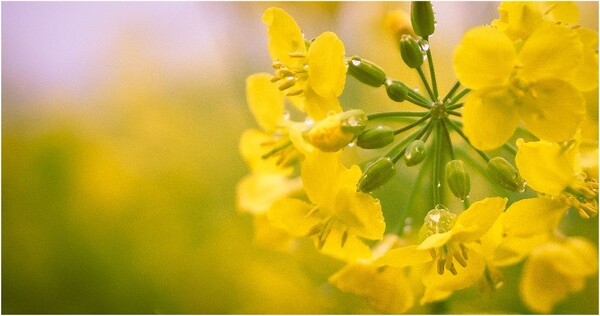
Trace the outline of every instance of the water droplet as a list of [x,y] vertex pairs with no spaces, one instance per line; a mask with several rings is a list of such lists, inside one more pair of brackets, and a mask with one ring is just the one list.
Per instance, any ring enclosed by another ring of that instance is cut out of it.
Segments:
[[359,60],[354,59],[350,62],[355,66],[359,66],[361,63],[361,61]]
[[306,126],[310,126],[314,125],[314,121],[309,117],[307,117],[304,122],[304,123]]
[[427,41],[423,39],[420,39],[418,43],[422,50],[425,51],[429,50],[429,45],[428,41]]
[[286,110],[285,112],[284,110],[283,116],[284,120],[288,120],[290,117],[290,112]]
[[523,179],[521,184],[517,189],[519,193],[523,193],[525,191],[527,186],[527,182],[524,180]]
[[352,142],[347,145],[347,146],[351,148],[355,146],[355,144],[356,143]]
[[453,226],[455,221],[456,215],[448,210],[447,208],[440,204],[437,204],[434,209],[430,210],[427,214],[425,218],[425,224],[427,228],[427,234],[428,236],[439,233],[443,233],[449,231]]

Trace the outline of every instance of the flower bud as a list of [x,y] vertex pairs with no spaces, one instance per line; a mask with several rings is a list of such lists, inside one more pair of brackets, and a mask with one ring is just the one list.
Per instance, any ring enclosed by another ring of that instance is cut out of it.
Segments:
[[465,170],[463,161],[459,160],[451,160],[446,164],[445,171],[446,180],[452,192],[455,196],[461,200],[467,198],[470,192],[470,179],[469,175]]
[[407,65],[411,68],[419,68],[423,64],[424,60],[423,54],[420,46],[418,42],[413,38],[405,34],[400,41],[400,48],[401,56],[406,65]]
[[435,20],[431,2],[427,1],[411,1],[411,22],[415,33],[425,39],[428,39],[429,36],[434,33],[435,27]]
[[363,59],[357,56],[353,56],[348,63],[348,73],[361,82],[370,86],[375,87],[379,87],[384,83],[386,79],[386,75],[384,71],[377,65],[367,60]]
[[355,137],[359,133],[365,128],[366,114],[361,110],[351,110],[345,112],[333,114],[316,123],[316,125],[309,130],[306,135],[307,140],[314,146],[325,152],[334,152],[339,150],[350,143]]
[[401,82],[395,81],[391,81],[388,83],[386,83],[386,90],[387,94],[391,100],[398,102],[402,102],[407,99],[408,94],[407,87],[403,84]]
[[364,170],[363,174],[358,183],[358,191],[365,192],[371,192],[387,183],[395,173],[395,167],[393,161],[388,157],[381,157],[376,161]]
[[386,126],[378,126],[377,128],[364,130],[357,138],[356,145],[362,148],[367,149],[374,149],[381,148],[393,142],[394,140],[394,131],[390,128]]
[[426,156],[426,150],[425,143],[421,140],[415,140],[408,144],[404,153],[404,161],[407,166],[413,166],[418,164],[423,161]]
[[506,189],[512,191],[519,192],[523,192],[526,187],[526,181],[522,179],[518,172],[516,168],[503,158],[501,157],[496,157],[489,160],[487,166],[487,170],[489,174],[495,181]]

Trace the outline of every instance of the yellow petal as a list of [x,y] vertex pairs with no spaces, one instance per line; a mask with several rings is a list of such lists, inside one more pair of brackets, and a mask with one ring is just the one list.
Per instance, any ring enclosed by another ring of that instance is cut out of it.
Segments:
[[427,250],[421,250],[417,249],[417,245],[413,245],[389,250],[381,257],[373,263],[378,266],[383,266],[387,265],[399,268],[421,264],[432,260],[431,253]]
[[534,81],[546,78],[559,78],[566,81],[573,79],[575,69],[579,66],[582,55],[582,45],[578,37],[577,32],[567,27],[556,25],[549,25],[536,30],[527,40],[524,44],[520,52],[519,57],[522,68],[520,72],[520,77],[527,81]]
[[[588,244],[582,245],[575,241],[575,245],[570,242],[551,242],[537,248],[530,256],[524,267],[520,288],[521,296],[526,305],[535,312],[544,313],[550,313],[556,304],[571,294],[583,290],[585,276],[597,273],[597,253],[594,246]],[[594,258],[596,261],[587,261]],[[582,273],[582,269],[587,273]]]
[[507,142],[514,132],[517,127],[519,121],[517,112],[514,103],[514,98],[505,88],[491,88],[472,92],[468,96],[463,110],[464,132],[474,146],[482,150],[489,150],[494,149]]
[[581,91],[590,91],[596,89],[598,86],[598,54],[597,50],[598,46],[598,34],[594,30],[583,28],[579,28],[576,30],[583,45],[581,65],[576,70],[574,78],[572,82],[577,89]]
[[492,226],[500,215],[504,210],[507,202],[507,198],[491,197],[473,203],[469,208],[459,215],[453,228],[452,227],[453,235],[452,241],[459,242],[472,242],[477,240],[487,232]]
[[507,210],[504,217],[505,234],[508,236],[522,237],[526,237],[538,234],[547,234],[557,229],[561,219],[568,207],[565,203],[558,199],[544,198],[532,198],[520,200],[512,204]]
[[[333,228],[327,237],[325,242],[320,251],[325,254],[340,260],[348,262],[353,262],[359,260],[371,259],[371,252],[369,247],[362,241],[354,235],[345,235],[343,225],[335,223]],[[315,236],[315,245],[318,246],[319,242]]]
[[503,240],[504,234],[504,219],[505,213],[501,213],[490,229],[484,235],[480,237],[479,241],[481,245],[481,253],[486,260],[492,263],[494,262],[495,252],[496,250]]
[[269,44],[268,42],[269,51],[273,60],[277,60],[289,67],[295,68],[301,66],[304,58],[293,58],[288,55],[291,53],[306,53],[306,47],[301,29],[293,18],[283,10],[279,8],[272,7],[267,9],[263,14],[262,21],[268,26]]
[[417,249],[420,250],[426,250],[441,247],[447,243],[453,236],[453,231],[448,231],[450,232],[441,233],[437,233],[427,237],[420,245],[418,245]]
[[583,96],[571,85],[562,80],[552,79],[548,79],[538,81],[531,85],[528,91],[519,102],[518,107],[519,114],[528,129],[539,138],[551,141],[562,142],[572,137],[580,126],[585,116],[585,102]]
[[284,230],[294,236],[301,237],[305,236],[314,229],[315,226],[319,225],[322,221],[318,213],[311,216],[306,216],[315,207],[303,201],[296,199],[284,198],[275,202],[267,212],[268,218],[273,226]]
[[284,97],[282,93],[270,80],[272,75],[265,73],[257,73],[259,74],[254,74],[247,78],[246,83],[246,96],[250,109],[254,116],[259,126],[266,131],[274,131],[278,125],[284,118]]
[[459,263],[454,265],[458,274],[454,275],[447,270],[441,275],[437,273],[437,262],[435,261],[430,262],[425,269],[423,276],[423,283],[427,288],[431,288],[440,291],[454,291],[466,288],[474,284],[483,275],[485,264],[484,260],[480,253],[480,246],[474,243],[466,244],[469,256],[466,267],[462,267]]
[[492,20],[492,25],[507,33],[513,40],[525,40],[538,28],[543,25],[543,20],[541,4],[536,2],[507,1],[503,1],[498,8],[500,15],[500,19]]
[[323,119],[328,115],[334,113],[342,112],[342,108],[337,98],[325,98],[320,96],[308,85],[304,93],[304,109],[310,118],[311,118],[315,121],[319,121]]
[[346,76],[346,66],[344,62],[345,49],[341,40],[333,32],[324,32],[316,38],[314,42],[310,45],[308,61],[309,69],[308,67],[309,84],[314,91],[320,96],[325,99],[336,98],[341,94],[344,88]]
[[369,304],[380,313],[391,314],[398,314],[406,312],[414,303],[414,295],[411,286],[401,270],[390,267],[384,268],[379,268],[373,265],[368,265],[356,263],[347,265],[341,270],[337,272],[329,278],[329,282],[343,291],[366,298]]
[[579,11],[576,3],[571,1],[554,1],[550,2],[546,2],[548,6],[554,6],[549,13],[555,21],[559,21],[563,23],[570,24],[576,24],[579,20]]
[[266,174],[256,174],[248,176],[242,179],[238,185],[237,190],[237,205],[238,209],[255,214],[263,213],[267,211],[275,201],[288,196],[295,192],[299,192],[302,188],[302,184],[299,178],[290,179],[285,175],[264,173]]
[[564,149],[558,144],[545,141],[527,142],[520,140],[517,142],[518,148],[515,158],[515,162],[520,174],[527,182],[528,186],[537,191],[543,193],[553,196],[558,196],[571,182],[576,175],[576,171],[574,168],[577,156],[577,146]]
[[240,136],[240,151],[241,155],[254,173],[269,173],[289,175],[293,170],[292,168],[283,168],[277,164],[277,157],[271,157],[267,159],[263,159],[262,156],[273,148],[266,145],[273,142],[273,138],[270,134],[254,129],[248,129]]
[[550,235],[548,234],[541,234],[528,237],[513,237],[509,236],[505,237],[494,252],[493,263],[498,266],[509,266],[518,263],[531,253],[531,251],[548,240]]
[[281,251],[289,249],[292,240],[290,235],[284,230],[274,227],[268,219],[265,213],[254,217],[253,226],[254,230],[254,234],[253,241],[258,245]]
[[422,305],[447,299],[448,297],[452,295],[453,291],[447,291],[441,290],[434,288],[428,287],[430,288],[425,288],[424,294],[423,295],[419,302]]
[[372,240],[381,239],[385,230],[385,224],[380,202],[366,193],[358,192],[354,189],[344,188],[338,192],[336,197],[334,214],[335,218],[345,225],[348,233],[357,236]]
[[468,88],[476,90],[488,87],[504,85],[508,80],[516,61],[516,53],[510,38],[500,31],[494,28],[487,26],[472,29],[466,33],[454,52],[453,63],[456,75],[461,83]]

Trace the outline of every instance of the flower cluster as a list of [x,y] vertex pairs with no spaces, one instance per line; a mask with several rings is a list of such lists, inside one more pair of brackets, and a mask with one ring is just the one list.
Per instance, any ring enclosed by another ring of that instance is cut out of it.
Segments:
[[[457,82],[444,96],[439,94],[429,39],[435,32],[434,10],[430,2],[412,2],[410,19],[398,13],[390,17],[399,49],[403,63],[416,71],[423,83],[425,95],[396,79],[390,78],[379,65],[358,56],[347,56],[343,42],[333,32],[325,32],[307,41],[295,20],[281,8],[268,8],[261,19],[267,25],[273,72],[253,74],[246,81],[246,99],[260,129],[247,130],[240,139],[240,150],[251,171],[238,185],[238,209],[254,215],[256,242],[270,247],[289,250],[296,240],[309,238],[320,252],[346,264],[328,280],[342,291],[364,297],[375,310],[384,313],[403,313],[415,306],[444,301],[456,291],[477,285],[492,292],[504,286],[503,268],[525,261],[519,286],[521,299],[534,312],[549,313],[560,300],[584,288],[586,278],[595,275],[598,269],[597,246],[584,238],[565,235],[560,226],[570,209],[584,219],[598,218],[597,126],[596,107],[585,94],[598,92],[598,34],[578,25],[578,10],[574,3],[503,2],[498,9],[500,17],[489,24],[469,30],[454,51],[453,64]],[[417,183],[398,214],[385,216],[376,191],[398,175],[397,165],[420,167],[415,183],[429,175],[431,203],[426,209],[413,208],[410,200],[416,196]],[[424,110],[369,113],[341,105],[339,100],[348,76],[374,88],[384,87],[391,101],[412,103]],[[476,169],[499,194],[478,196],[472,203],[470,174]],[[346,150],[373,151],[381,156],[352,164],[343,156]],[[407,220],[423,226],[420,230],[402,229]],[[448,207],[455,197],[464,210]],[[292,120],[285,103],[300,116]]]

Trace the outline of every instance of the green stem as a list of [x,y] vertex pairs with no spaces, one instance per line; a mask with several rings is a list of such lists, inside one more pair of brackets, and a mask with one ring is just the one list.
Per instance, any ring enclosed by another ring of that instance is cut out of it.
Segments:
[[419,99],[417,99],[409,95],[408,95],[406,99],[406,101],[408,101],[418,106],[423,108],[430,109],[431,107],[428,101],[423,101]]
[[417,194],[416,194],[426,173],[425,171],[429,168],[420,168],[416,179],[410,193],[407,201],[401,211],[399,215],[399,220],[394,229],[392,230],[396,235],[401,236],[403,231],[404,226],[404,222],[407,216],[407,214]]
[[437,101],[438,95],[438,91],[436,78],[433,61],[432,58],[431,50],[431,46],[430,46],[426,53],[428,61],[430,74],[431,79],[433,88],[433,93],[435,97],[434,101]]
[[427,114],[418,120],[414,122],[395,131],[394,130],[394,135],[397,135],[405,131],[409,130],[427,120],[431,115],[431,113],[429,113]]
[[468,209],[470,206],[470,202],[468,197],[466,197],[463,201],[463,206],[464,210]]
[[427,111],[423,112],[398,111],[394,111],[392,112],[385,112],[375,113],[367,115],[368,120],[373,120],[378,118],[393,117],[421,117],[431,113]]
[[291,141],[288,141],[283,144],[272,149],[272,150],[261,156],[262,159],[266,159],[270,157],[280,151],[293,144]]
[[433,129],[433,124],[429,124],[429,127],[426,132],[422,138],[422,140],[425,144],[426,143]]
[[457,103],[459,104],[455,104],[451,106],[447,106],[446,109],[449,110],[453,110],[463,107],[464,103]]
[[434,206],[441,203],[442,187],[441,183],[442,145],[442,128],[439,120],[435,125],[436,133],[434,140],[433,167],[433,180],[432,185]]
[[460,87],[460,83],[458,80],[453,86],[449,92],[447,94],[442,100],[442,102],[446,102],[446,100],[450,99],[454,94],[459,87]]
[[452,98],[450,102],[449,102],[447,106],[451,106],[453,105],[460,100],[460,99],[471,91],[470,89],[464,89],[458,94]]
[[435,100],[436,100],[436,98],[433,93],[429,84],[421,67],[416,68],[416,69],[432,101]]
[[512,155],[515,156],[517,152],[517,149],[508,143],[506,143],[502,146]]
[[445,139],[448,146],[450,155],[452,160],[454,160],[456,159],[451,140],[448,128],[444,120],[441,120],[441,124],[443,128]]
[[462,117],[462,114],[459,112],[454,111],[450,110],[446,110],[446,114],[447,113],[451,115],[457,116],[458,117]]
[[482,151],[478,149],[471,143],[466,135],[462,132],[461,128],[454,124],[454,122],[446,118],[445,119],[447,124],[451,126],[471,147],[487,162],[491,159],[489,156]]
[[[408,136],[402,140],[393,148],[387,153],[383,156],[390,157],[394,164],[396,163],[404,153],[408,144],[412,141],[421,138],[433,122],[430,121],[424,126],[419,130]],[[396,151],[401,148],[403,149],[396,153]]]

